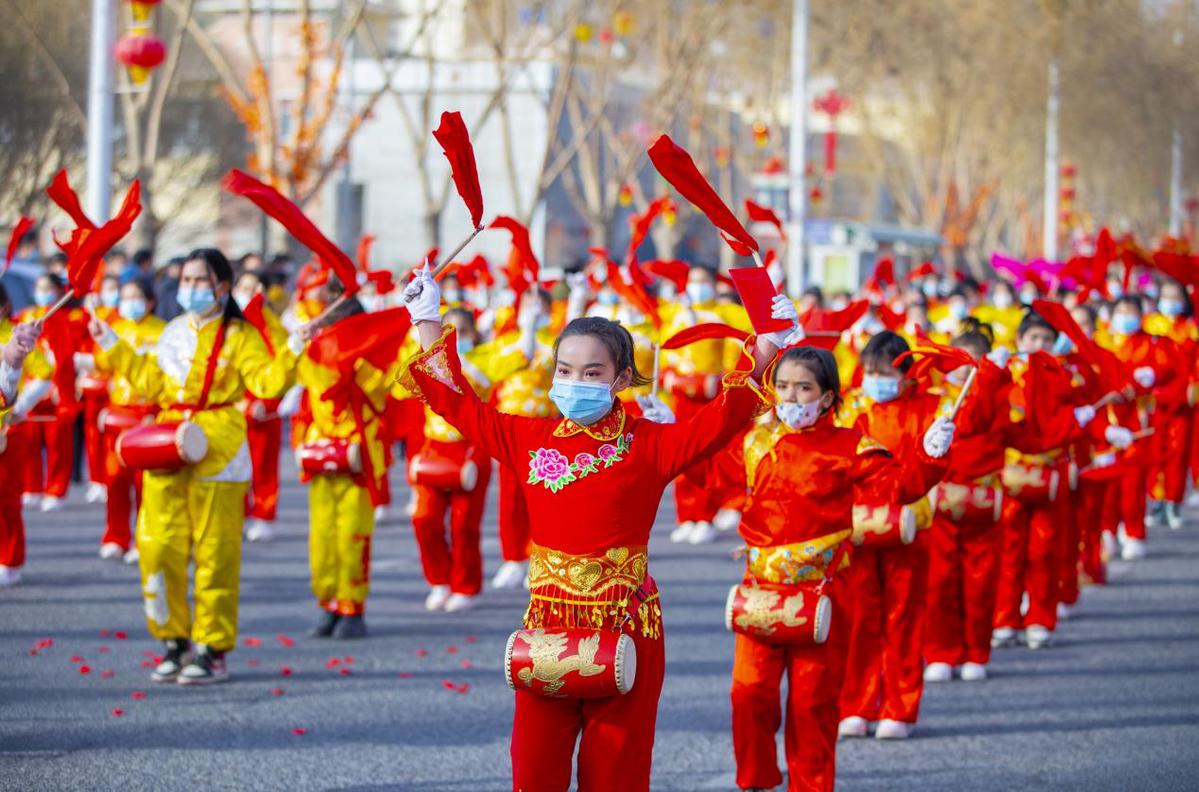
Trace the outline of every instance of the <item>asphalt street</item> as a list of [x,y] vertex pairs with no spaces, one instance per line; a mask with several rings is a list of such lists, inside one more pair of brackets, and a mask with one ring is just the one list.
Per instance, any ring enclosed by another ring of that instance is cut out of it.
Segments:
[[[368,621],[372,636],[361,642],[334,642],[303,637],[317,611],[307,587],[306,492],[287,474],[276,541],[244,546],[240,645],[230,656],[231,682],[202,690],[156,685],[147,678],[158,647],[145,633],[136,569],[97,558],[102,509],[83,504],[81,487],[57,515],[27,514],[29,557],[22,586],[0,592],[0,790],[242,790],[498,790],[510,788],[507,751],[513,700],[500,671],[504,642],[524,612],[524,591],[486,592],[477,610],[453,615],[429,615],[411,527],[399,514],[377,528]],[[951,682],[928,689],[917,732],[908,742],[853,741],[840,747],[838,790],[1199,790],[1199,511],[1182,531],[1152,530],[1147,560],[1113,564],[1111,586],[1085,590],[1074,618],[1060,627],[1053,647],[1037,652],[1013,648],[997,653],[986,683]],[[665,500],[649,555],[662,591],[669,661],[659,716],[652,787],[656,790],[734,790],[728,693],[733,643],[721,616],[728,586],[740,576],[731,536],[712,546],[678,547],[667,541],[673,507]],[[483,532],[488,576],[499,561],[493,503]],[[392,475],[399,503],[407,498],[399,472]]]

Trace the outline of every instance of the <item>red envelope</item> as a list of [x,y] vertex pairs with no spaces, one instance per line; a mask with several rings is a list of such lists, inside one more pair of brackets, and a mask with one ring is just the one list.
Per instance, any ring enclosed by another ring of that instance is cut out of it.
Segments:
[[786,320],[775,319],[771,316],[773,299],[778,293],[766,268],[754,266],[734,268],[729,271],[734,285],[748,314],[755,333],[759,335],[789,329],[793,326]]

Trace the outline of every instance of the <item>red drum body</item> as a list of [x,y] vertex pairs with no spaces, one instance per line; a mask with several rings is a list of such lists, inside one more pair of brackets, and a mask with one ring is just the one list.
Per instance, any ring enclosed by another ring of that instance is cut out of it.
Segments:
[[726,605],[725,620],[727,629],[766,643],[785,645],[821,645],[827,640],[832,614],[832,600],[820,590],[819,584],[787,586],[763,586],[743,583],[730,588]]
[[120,435],[124,431],[152,422],[152,412],[126,409],[118,406],[111,406],[101,409],[98,415],[98,424],[101,431],[106,434]]
[[95,398],[108,399],[108,379],[98,377],[93,375],[85,375],[79,378],[77,385],[77,389],[81,398]]
[[1002,484],[1009,495],[1024,503],[1033,504],[1047,503],[1056,500],[1060,484],[1061,473],[1054,467],[1039,465],[1028,465],[1012,462],[1008,462],[1002,470]]
[[344,439],[326,439],[298,446],[295,453],[297,465],[302,472],[311,475],[354,475],[362,472],[362,453],[361,444]]
[[931,522],[931,508],[926,497],[913,504],[902,506],[897,505],[871,506],[856,503],[853,508],[853,530],[850,541],[854,546],[889,547],[911,544],[914,540],[919,529],[928,527]]
[[408,479],[410,484],[417,484],[438,490],[453,492],[470,492],[474,490],[478,477],[478,466],[472,459],[456,460],[434,454],[418,453],[411,459],[408,470]]
[[1002,488],[991,485],[966,485],[943,482],[935,490],[935,508],[937,513],[959,523],[966,522],[998,522],[1002,512],[1004,492]]
[[174,471],[202,461],[208,450],[208,439],[200,427],[189,421],[173,421],[162,423],[140,425],[125,431],[117,438],[115,448],[118,459],[125,467],[136,470],[163,471]]
[[571,628],[538,628],[516,630],[509,638],[505,652],[505,676],[510,688],[550,698],[604,698],[627,693],[634,684],[636,672],[636,651],[634,643],[627,635],[611,630],[598,630]]

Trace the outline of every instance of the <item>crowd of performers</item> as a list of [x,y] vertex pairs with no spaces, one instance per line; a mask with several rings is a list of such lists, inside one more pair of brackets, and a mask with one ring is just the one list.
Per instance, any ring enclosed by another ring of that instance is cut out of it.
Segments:
[[[647,545],[660,498],[671,483],[678,518],[669,540],[700,545],[739,533],[745,578],[730,594],[727,623],[734,632],[731,701],[737,785],[768,790],[783,783],[774,739],[783,718],[788,789],[832,789],[837,738],[906,739],[916,726],[924,684],[985,680],[993,647],[1045,648],[1086,585],[1104,585],[1109,558],[1141,559],[1150,524],[1181,528],[1181,503],[1199,468],[1194,401],[1198,335],[1187,290],[1166,276],[1143,274],[1137,293],[1120,293],[1119,283],[1086,295],[997,280],[985,286],[920,267],[904,281],[874,279],[861,295],[806,293],[774,299],[771,315],[795,328],[756,336],[729,280],[702,265],[679,270],[655,284],[655,321],[610,282],[602,263],[547,289],[540,283],[496,301],[483,283],[454,274],[435,282],[425,268],[400,286],[367,270],[354,298],[326,269],[302,267],[289,294],[253,269],[234,268],[219,251],[202,248],[182,263],[175,298],[181,314],[167,323],[156,316],[154,290],[135,277],[106,276],[95,295],[39,322],[68,286],[49,272],[36,281],[35,305],[17,316],[0,290],[0,587],[16,584],[25,560],[22,508],[59,509],[70,482],[76,425],[82,417],[89,501],[107,505],[99,556],[139,564],[148,629],[167,648],[154,680],[202,685],[228,678],[225,655],[236,646],[242,540],[269,541],[278,501],[280,449],[291,445],[308,488],[314,637],[365,637],[372,534],[380,517],[407,511],[429,588],[425,608],[449,612],[469,609],[485,589],[479,532],[489,485],[498,487],[501,563],[490,582],[494,588],[529,587],[529,608],[509,647],[510,683],[518,690],[511,748],[515,790],[563,790],[576,771],[579,789],[648,788],[656,711],[665,668],[661,599],[648,569]],[[387,310],[405,304],[413,324],[400,345],[334,362],[319,333]],[[167,470],[139,464],[130,428],[166,426],[181,456],[197,450],[185,423],[199,428],[205,442],[192,463]],[[622,662],[627,666],[605,696],[570,691]],[[406,464],[412,500],[393,505],[387,470]],[[719,329],[672,348],[661,342],[697,326]]]

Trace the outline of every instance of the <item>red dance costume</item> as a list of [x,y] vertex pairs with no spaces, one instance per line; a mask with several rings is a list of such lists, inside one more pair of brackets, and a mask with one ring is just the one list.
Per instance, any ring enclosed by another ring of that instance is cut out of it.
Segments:
[[[856,428],[838,428],[827,414],[809,429],[791,430],[781,423],[757,427],[746,437],[743,461],[751,491],[739,530],[748,545],[746,582],[786,587],[822,578],[838,544],[850,538],[854,502],[908,502],[920,498],[943,474],[946,462],[928,457],[920,445],[900,461]],[[736,634],[732,689],[733,731],[737,786],[771,788],[781,783],[782,777],[777,764],[775,736],[780,724],[780,686],[784,671],[789,679],[784,738],[789,790],[833,790],[839,702],[846,667],[855,599],[860,595],[851,578],[862,549],[854,547],[850,572],[831,587],[833,611],[829,636],[824,644],[787,646],[770,644],[742,634]]]
[[[657,591],[646,569],[644,551],[664,489],[685,467],[716,452],[766,404],[742,371],[726,376],[726,390],[691,422],[664,426],[629,417],[618,403],[597,423],[585,428],[565,419],[533,418],[502,414],[479,400],[462,373],[452,332],[409,363],[405,376],[413,390],[478,448],[521,476],[529,512],[532,543],[538,548],[530,563],[531,599],[524,623],[527,628],[577,627],[623,629],[636,647],[636,679],[629,694],[599,699],[552,699],[521,691],[517,693],[511,747],[514,791],[568,790],[575,747],[579,743],[577,781],[580,792],[648,789],[658,700],[665,667]],[[624,619],[636,590],[647,596],[631,619]]]

